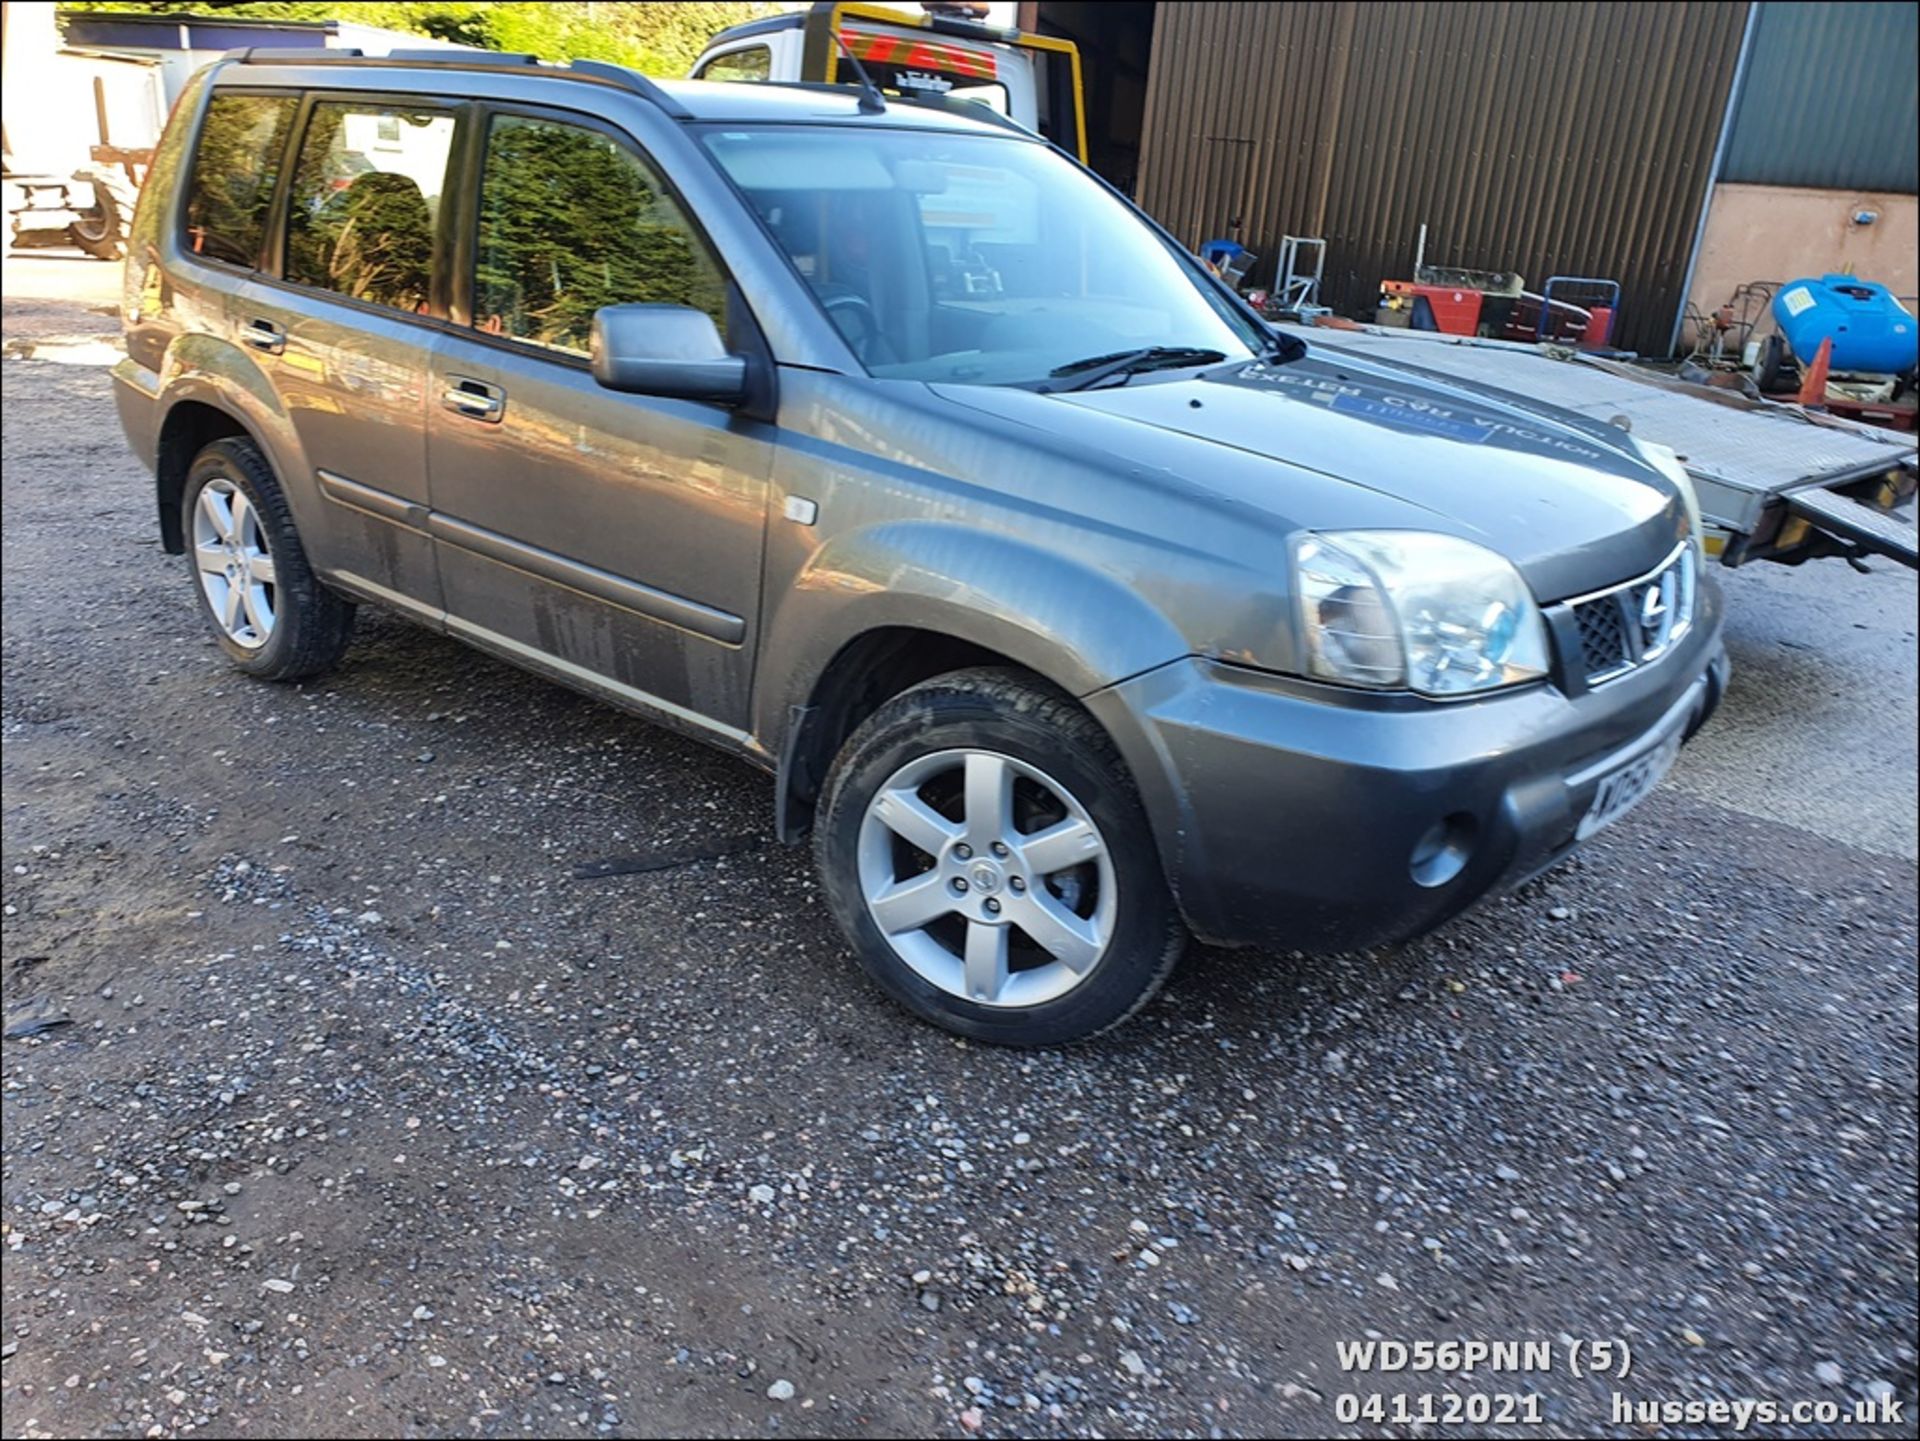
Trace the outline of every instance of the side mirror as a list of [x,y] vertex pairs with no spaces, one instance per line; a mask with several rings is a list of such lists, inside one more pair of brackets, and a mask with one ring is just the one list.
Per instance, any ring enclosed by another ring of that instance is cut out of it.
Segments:
[[615,391],[737,405],[746,397],[748,367],[745,357],[729,353],[711,317],[698,309],[681,305],[633,303],[602,307],[593,316],[591,335],[591,372],[598,385]]

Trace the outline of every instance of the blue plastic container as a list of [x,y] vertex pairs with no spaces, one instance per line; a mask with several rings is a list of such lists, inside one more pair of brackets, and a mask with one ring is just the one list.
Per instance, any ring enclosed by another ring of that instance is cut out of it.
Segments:
[[1832,339],[1831,370],[1895,375],[1912,370],[1920,356],[1920,326],[1883,285],[1849,276],[1830,273],[1820,278],[1800,278],[1779,289],[1772,302],[1773,317],[1801,364],[1811,364],[1823,340]]

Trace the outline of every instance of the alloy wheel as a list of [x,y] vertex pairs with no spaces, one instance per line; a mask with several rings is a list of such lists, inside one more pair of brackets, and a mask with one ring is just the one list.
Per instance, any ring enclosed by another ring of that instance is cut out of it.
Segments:
[[214,478],[202,488],[193,511],[193,551],[200,582],[213,615],[228,638],[246,649],[259,649],[270,640],[276,620],[277,574],[258,511],[245,494],[228,479]]
[[997,752],[968,749],[934,752],[903,765],[873,794],[862,820],[858,846],[859,881],[872,920],[900,959],[929,983],[968,1001],[996,1007],[1032,1006],[1054,1000],[1080,985],[1100,962],[1113,936],[1118,902],[1114,870],[1105,839],[1086,808],[1064,785],[1031,764]]

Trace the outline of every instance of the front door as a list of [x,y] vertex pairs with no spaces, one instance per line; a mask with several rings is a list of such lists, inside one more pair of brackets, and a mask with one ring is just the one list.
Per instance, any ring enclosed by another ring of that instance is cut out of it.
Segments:
[[451,630],[516,659],[598,686],[652,711],[744,739],[758,612],[771,428],[718,405],[620,394],[597,386],[587,368],[592,316],[603,305],[626,302],[675,303],[703,308],[727,330],[729,285],[707,243],[651,165],[624,137],[586,121],[493,108],[473,149],[479,171],[471,228],[455,283],[467,291],[431,360],[427,451],[434,537]]

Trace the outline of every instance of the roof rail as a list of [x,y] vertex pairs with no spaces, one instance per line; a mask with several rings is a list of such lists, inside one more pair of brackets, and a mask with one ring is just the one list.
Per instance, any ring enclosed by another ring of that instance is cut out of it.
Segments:
[[227,51],[223,59],[241,64],[300,65],[352,62],[362,66],[467,70],[540,68],[554,74],[563,74],[618,87],[650,101],[674,119],[690,119],[692,113],[653,81],[626,66],[595,60],[577,59],[564,66],[548,66],[533,54],[471,50],[398,49],[383,56],[369,56],[357,48],[278,48],[251,47]]
[[290,47],[242,47],[225,51],[221,60],[234,63],[279,64],[308,63],[319,58],[363,58],[363,52],[356,48],[329,49],[321,47],[304,48]]
[[406,49],[391,51],[383,58],[390,63],[413,66],[492,67],[506,67],[517,68],[541,65],[541,59],[531,53],[475,51],[468,52],[439,49]]
[[227,51],[222,59],[238,63],[303,65],[352,62],[365,66],[472,69],[535,67],[541,64],[539,57],[524,53],[430,49],[396,50],[384,55],[368,55],[360,48],[297,48],[247,47]]
[[572,73],[617,85],[650,101],[673,119],[692,119],[692,112],[651,79],[626,66],[594,59],[574,59],[566,67]]

